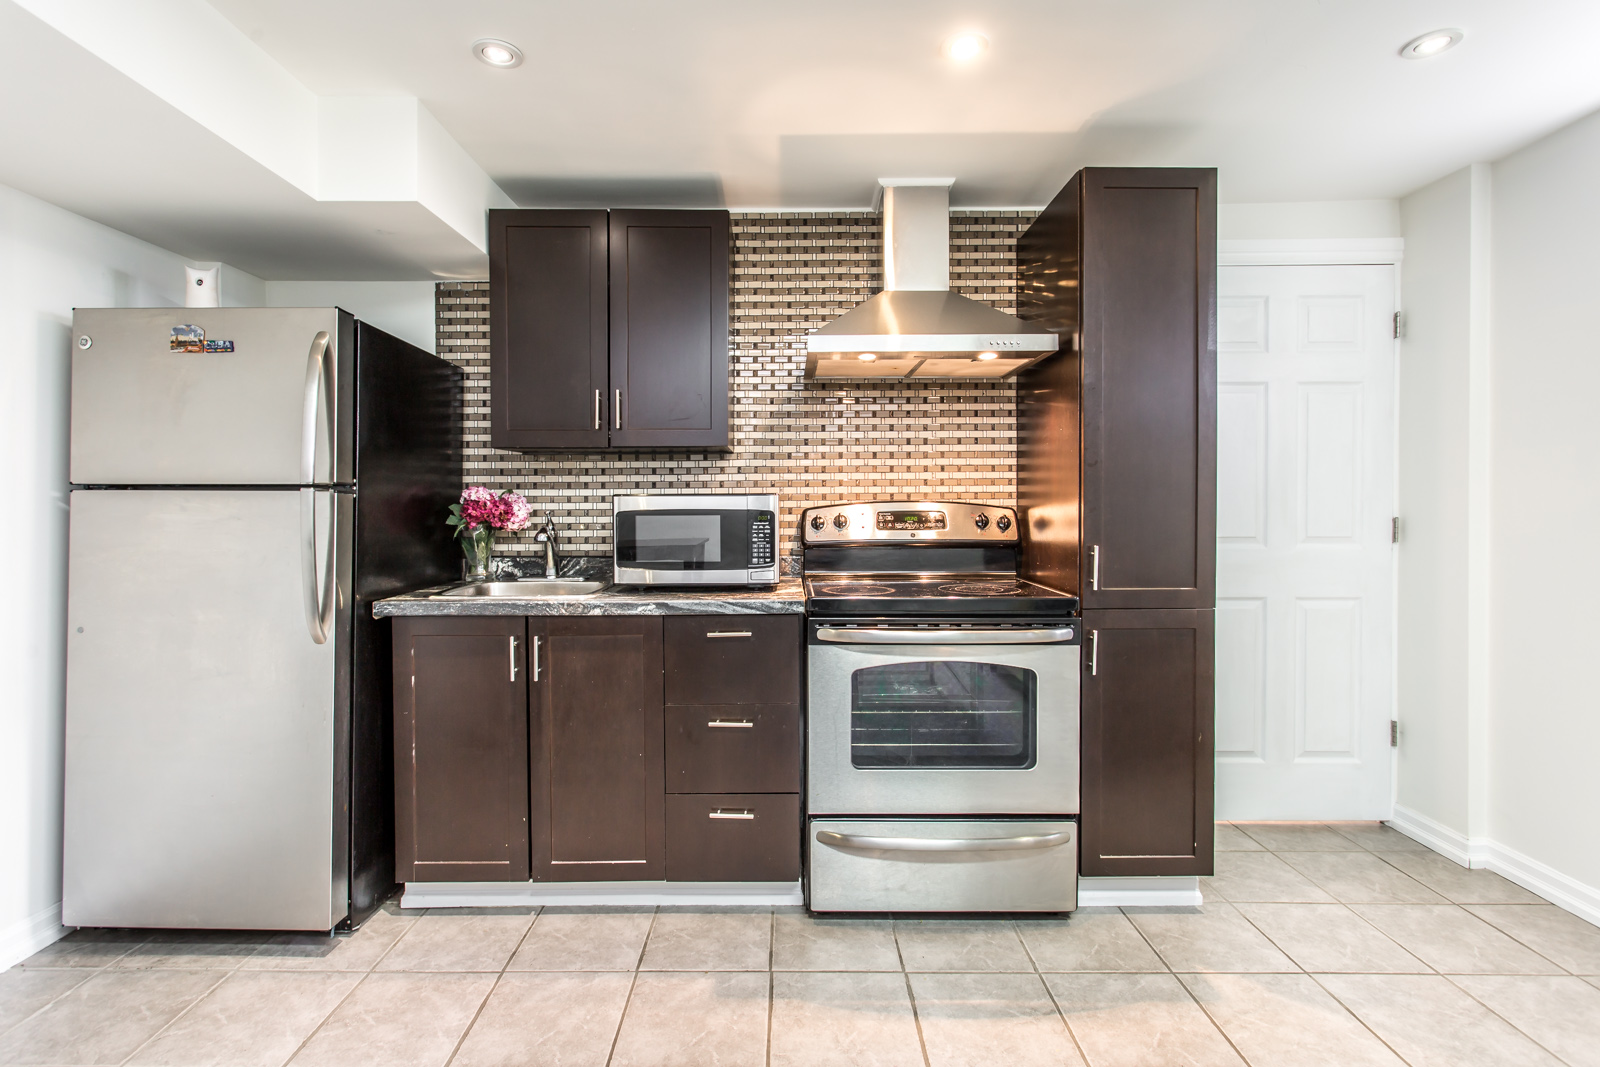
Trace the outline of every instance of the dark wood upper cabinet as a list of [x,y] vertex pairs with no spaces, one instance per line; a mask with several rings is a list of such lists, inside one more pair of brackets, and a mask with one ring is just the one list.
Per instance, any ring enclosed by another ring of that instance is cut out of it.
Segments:
[[613,410],[610,442],[615,446],[727,447],[728,441],[728,351],[729,215],[727,211],[645,210],[610,211],[610,376]]
[[490,274],[491,442],[496,448],[602,448],[609,442],[605,419],[608,391],[608,220],[606,211],[494,210],[489,213]]
[[1206,875],[1213,872],[1214,612],[1210,610],[1145,610],[1093,610],[1083,613],[1085,651],[1082,696],[1082,736],[1083,744],[1080,867],[1084,876]]
[[529,873],[526,624],[523,618],[476,617],[446,618],[415,617],[394,619],[395,764],[397,877],[399,882],[525,880]]
[[490,288],[491,442],[497,448],[520,450],[668,447],[718,449],[729,448],[728,391],[729,212],[725,211],[496,209],[489,213]]
[[593,881],[662,879],[665,871],[662,620],[658,617],[550,617],[528,619],[529,640],[536,642],[537,678],[530,678],[531,744],[532,878],[536,880]]
[[1074,177],[1018,242],[1019,316],[1048,326],[1063,336],[1063,349],[1019,378],[1019,502],[1025,514],[1025,569],[1041,582],[1081,595],[1084,608],[1212,607],[1215,590],[1216,403],[1216,193],[1214,169],[1089,168]]

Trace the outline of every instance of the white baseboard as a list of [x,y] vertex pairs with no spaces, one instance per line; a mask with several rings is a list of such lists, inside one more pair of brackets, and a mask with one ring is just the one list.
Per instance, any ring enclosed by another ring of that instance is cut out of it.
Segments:
[[406,883],[400,904],[405,908],[501,907],[524,906],[791,906],[805,903],[800,882],[655,882],[576,882],[570,883],[500,882]]
[[1494,842],[1487,842],[1483,861],[1471,863],[1472,867],[1484,867],[1595,925],[1600,927],[1600,890],[1580,882],[1530,857]]
[[1389,824],[1395,829],[1465,867],[1489,870],[1600,927],[1600,889],[1582,883],[1541,862],[1487,838],[1471,838],[1415,811],[1397,805]]
[[1410,809],[1396,804],[1392,818],[1386,822],[1393,828],[1464,867],[1482,866],[1472,861],[1476,858],[1481,859],[1488,842],[1469,838],[1454,829]]
[[0,933],[0,972],[24,960],[68,934],[72,929],[61,924],[61,904],[57,903],[31,916],[15,923]]
[[1202,902],[1198,876],[1165,876],[1161,877],[1089,877],[1080,879],[1078,885],[1078,907],[1168,907],[1199,906]]

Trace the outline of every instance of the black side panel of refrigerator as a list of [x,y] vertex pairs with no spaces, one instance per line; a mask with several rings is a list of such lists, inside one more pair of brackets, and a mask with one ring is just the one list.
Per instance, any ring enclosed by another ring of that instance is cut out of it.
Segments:
[[444,521],[461,488],[462,371],[452,364],[366,324],[356,323],[357,378],[356,559],[351,719],[350,866],[351,925],[359,925],[394,888],[391,635],[389,621],[373,619],[370,607],[375,600],[459,578],[460,554]]

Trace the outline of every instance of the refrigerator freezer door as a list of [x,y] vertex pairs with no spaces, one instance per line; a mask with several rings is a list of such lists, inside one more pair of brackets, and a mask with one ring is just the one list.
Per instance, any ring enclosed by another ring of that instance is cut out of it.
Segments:
[[78,309],[73,322],[71,482],[81,485],[292,485],[342,483],[353,481],[354,319],[336,309],[191,308],[187,309]]
[[[292,490],[78,490],[71,493],[63,917],[69,925],[186,928],[328,930],[344,919],[348,904],[347,778],[336,772],[348,724],[351,496],[316,491],[318,545],[310,558],[302,548],[302,493]],[[319,644],[307,592],[328,551],[331,528],[335,552],[331,635]]]

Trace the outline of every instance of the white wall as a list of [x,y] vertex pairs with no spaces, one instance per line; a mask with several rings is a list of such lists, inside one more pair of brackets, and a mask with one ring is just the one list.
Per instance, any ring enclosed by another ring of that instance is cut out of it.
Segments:
[[1219,204],[1218,240],[1270,240],[1390,238],[1402,236],[1398,202],[1391,200]]
[[265,285],[264,305],[272,307],[306,307],[339,306],[364,321],[430,352],[436,352],[435,283],[428,281],[267,281]]
[[1600,916],[1600,697],[1594,667],[1600,655],[1600,367],[1600,112],[1501,160],[1493,168],[1491,478],[1493,653],[1491,683],[1489,835],[1508,863],[1524,857],[1588,888],[1593,916]]
[[1486,464],[1474,438],[1486,436],[1487,335],[1473,309],[1483,301],[1488,280],[1483,216],[1489,191],[1487,166],[1463,168],[1400,201],[1406,247],[1402,278],[1405,326],[1400,365],[1399,478],[1402,524],[1397,595],[1397,717],[1400,723],[1396,804],[1405,819],[1435,824],[1462,840],[1483,836],[1480,798],[1486,789],[1480,747],[1488,693],[1474,669],[1473,642],[1487,626],[1487,589],[1484,572]]

